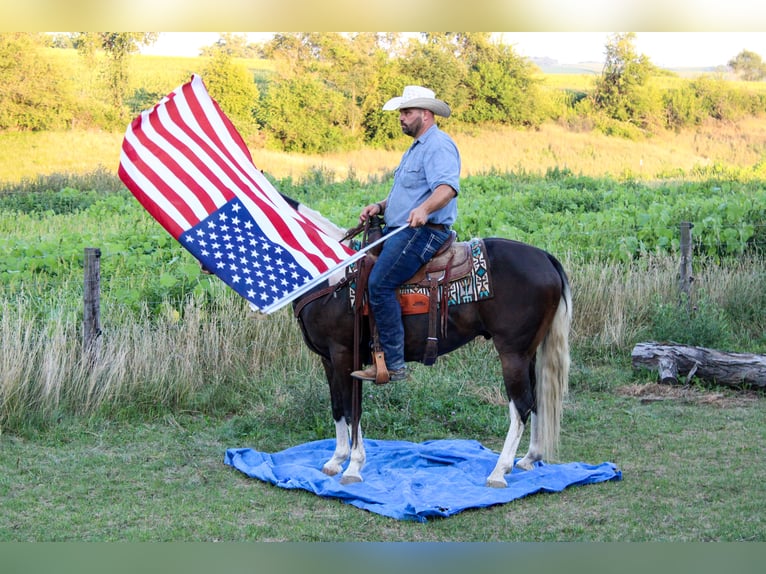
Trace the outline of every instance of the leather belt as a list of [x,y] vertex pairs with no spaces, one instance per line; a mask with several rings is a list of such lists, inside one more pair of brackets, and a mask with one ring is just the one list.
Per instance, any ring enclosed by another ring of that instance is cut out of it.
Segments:
[[445,232],[450,230],[450,226],[445,224],[431,223],[430,222],[425,224],[425,227]]

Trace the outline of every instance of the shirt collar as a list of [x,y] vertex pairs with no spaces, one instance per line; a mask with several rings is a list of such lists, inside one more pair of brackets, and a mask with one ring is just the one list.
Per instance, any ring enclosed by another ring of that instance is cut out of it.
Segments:
[[437,125],[433,124],[432,126],[417,138],[413,142],[410,147],[411,150],[414,147],[419,143],[425,143],[429,137],[431,137],[438,129]]

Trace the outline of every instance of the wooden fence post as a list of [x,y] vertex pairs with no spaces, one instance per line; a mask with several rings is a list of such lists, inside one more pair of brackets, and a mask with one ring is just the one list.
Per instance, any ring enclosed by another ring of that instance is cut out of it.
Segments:
[[681,258],[679,272],[679,288],[681,295],[680,301],[686,300],[687,311],[691,312],[692,308],[691,293],[691,285],[694,280],[692,273],[692,250],[691,231],[693,224],[689,222],[681,222],[680,227],[680,242]]
[[83,327],[83,356],[87,364],[92,366],[99,355],[101,329],[100,320],[100,248],[85,248],[84,257],[84,304]]

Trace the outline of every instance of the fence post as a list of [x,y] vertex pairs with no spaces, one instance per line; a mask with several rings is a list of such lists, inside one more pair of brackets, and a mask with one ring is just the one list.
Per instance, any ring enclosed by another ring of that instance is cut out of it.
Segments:
[[90,367],[94,364],[99,355],[101,329],[100,320],[100,248],[85,248],[84,257],[84,304],[83,327],[83,356],[86,362]]
[[681,222],[680,227],[680,244],[681,256],[679,272],[679,288],[681,295],[680,302],[686,301],[687,312],[691,312],[692,308],[691,297],[691,285],[694,280],[692,273],[692,250],[691,231],[693,224],[689,222]]

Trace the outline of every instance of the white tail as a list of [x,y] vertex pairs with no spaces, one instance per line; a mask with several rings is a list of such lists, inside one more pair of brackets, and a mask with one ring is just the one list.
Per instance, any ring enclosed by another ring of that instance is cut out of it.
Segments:
[[550,328],[537,351],[536,368],[536,415],[538,447],[546,460],[552,460],[556,458],[559,442],[560,426],[564,399],[568,391],[568,383],[570,363],[569,344],[569,335],[572,316],[572,299],[571,292],[567,279],[562,273],[563,288],[561,300]]

